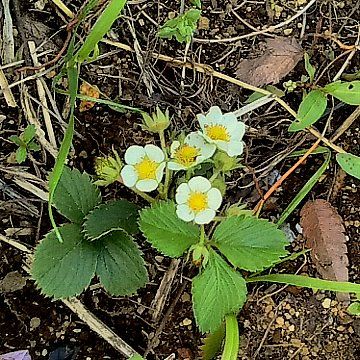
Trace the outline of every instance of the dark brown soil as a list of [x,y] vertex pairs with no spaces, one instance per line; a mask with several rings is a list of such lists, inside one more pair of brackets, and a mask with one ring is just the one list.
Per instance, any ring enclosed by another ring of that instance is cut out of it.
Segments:
[[[128,27],[134,26],[137,40],[145,54],[142,66],[135,54],[100,44],[100,53],[106,55],[82,68],[81,78],[98,87],[104,96],[120,103],[150,111],[158,104],[162,108],[169,108],[176,130],[190,130],[195,128],[194,115],[216,104],[226,111],[239,109],[250,93],[223,81],[187,70],[182,89],[182,70],[150,57],[151,51],[183,59],[185,46],[173,41],[163,41],[156,37],[157,27],[153,22],[162,24],[170,12],[179,10],[177,2],[162,0],[158,2],[132,1],[125,12],[126,17],[115,24],[111,35],[114,39],[133,46],[135,40]],[[290,286],[283,289],[276,285],[263,284],[249,287],[250,298],[239,316],[241,327],[241,351],[238,359],[282,359],[353,360],[360,358],[360,319],[347,315],[345,306],[337,301],[334,294],[309,291]],[[139,237],[138,242],[145,255],[150,278],[150,283],[133,298],[112,298],[94,283],[80,298],[89,309],[139,353],[144,353],[162,321],[167,321],[147,359],[164,359],[173,353],[177,359],[194,359],[198,357],[202,336],[196,327],[191,308],[189,279],[195,273],[185,262],[181,264],[162,317],[156,324],[152,321],[150,307],[163,275],[171,261],[161,256]],[[29,349],[33,359],[48,359],[51,352],[65,346],[75,353],[66,359],[124,359],[111,346],[93,332],[60,302],[52,301],[42,296],[22,268],[25,254],[0,241],[0,280],[15,270],[26,279],[26,285],[0,291],[0,354],[18,349]],[[92,174],[94,157],[106,154],[114,147],[122,156],[128,145],[150,143],[158,140],[141,129],[139,117],[133,114],[117,112],[103,105],[96,105],[91,110],[77,114],[75,138],[69,164]],[[245,137],[247,148],[243,164],[253,169],[263,191],[268,189],[271,174],[283,174],[295,160],[270,158],[295,148],[307,148],[315,141],[310,135],[288,133],[289,117],[281,108],[275,106],[268,109],[259,109],[243,119],[251,129]],[[312,36],[331,30],[346,44],[354,44],[358,33],[359,0],[345,1],[320,1],[307,13],[305,35],[301,43],[320,72],[334,59],[344,52],[328,39]],[[16,184],[13,177],[0,169],[0,233],[33,246],[51,229],[46,210],[47,205]],[[209,29],[197,31],[196,38],[208,39],[233,37],[253,31],[234,16],[230,9],[236,9],[237,14],[255,27],[277,24],[299,10],[294,1],[273,1],[284,8],[280,17],[272,19],[267,7],[272,1],[204,1],[203,14],[209,21]],[[359,212],[360,208],[359,181],[341,173],[333,160],[325,175],[310,193],[308,199],[320,198],[329,199],[343,217],[347,231],[350,281],[359,282],[360,252]],[[187,55],[189,61],[205,63],[232,76],[240,59],[252,57],[261,46],[265,36],[256,36],[236,42],[201,43],[194,40]],[[21,14],[13,8],[14,25],[19,32],[16,38],[17,51],[25,40],[33,39],[39,44],[57,31],[64,23],[49,2],[42,11],[33,1],[16,0]],[[299,168],[267,203],[262,216],[273,219],[281,213],[323,161],[321,156],[313,156]],[[0,115],[6,116],[0,123],[0,168],[18,168],[9,158],[15,148],[8,138],[26,126],[26,116],[21,108],[10,109],[1,97]],[[252,173],[240,170],[229,181],[228,201],[234,203],[240,200],[252,208],[260,198],[254,185]],[[28,160],[21,169],[46,180],[54,159],[42,152],[34,155],[34,161]],[[336,143],[356,155],[360,155],[360,131],[358,120]],[[300,257],[295,262],[282,264],[277,270],[317,276],[309,258]],[[354,109],[349,105],[336,106],[326,136],[330,136]],[[303,250],[304,242],[298,231],[299,213],[298,208],[288,221],[295,238],[291,246],[294,251]],[[103,191],[104,198],[134,198],[130,191],[119,185],[113,185]],[[344,63],[345,56],[334,63],[320,80],[320,85],[329,82]],[[40,33],[22,32],[24,13],[28,22],[45,24]],[[302,16],[275,34],[284,35],[283,29],[292,29],[291,36],[300,37]],[[296,110],[301,100],[301,91],[286,95],[285,100]],[[285,80],[297,81],[306,72],[301,62]],[[346,68],[346,73],[359,71],[359,51]],[[66,34],[60,32],[49,46],[60,48]],[[10,84],[21,77],[10,68],[5,73]],[[61,125],[54,119],[54,127],[59,143],[63,135]],[[27,83],[31,96],[37,97],[35,81]],[[63,97],[56,94],[59,109],[67,108]],[[78,1],[68,1],[69,7],[76,12],[80,5]],[[34,102],[35,111],[42,122],[41,108]],[[84,37],[88,31],[93,19],[81,30]],[[19,88],[14,88],[17,101],[20,106]],[[323,130],[325,117],[316,125]],[[20,55],[29,63],[28,53]],[[45,79],[50,87],[52,79]]]

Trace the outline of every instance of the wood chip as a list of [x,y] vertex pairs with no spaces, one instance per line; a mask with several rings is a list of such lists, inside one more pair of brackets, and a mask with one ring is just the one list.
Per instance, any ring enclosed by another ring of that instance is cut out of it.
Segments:
[[[318,199],[314,201],[310,201],[305,204],[301,211],[301,223],[306,241],[306,246],[312,249],[311,254],[311,258],[319,273],[324,279],[338,281],[348,281],[348,261],[345,231],[341,217],[336,210],[330,203],[325,200]],[[348,294],[339,294],[338,299],[346,302],[349,298]]]
[[255,86],[260,87],[269,84],[276,84],[284,77],[291,72],[303,56],[303,50],[295,38],[281,37],[271,38],[266,40],[266,47],[263,53],[259,56],[252,59],[247,59],[243,60],[239,63],[236,75],[240,80]]

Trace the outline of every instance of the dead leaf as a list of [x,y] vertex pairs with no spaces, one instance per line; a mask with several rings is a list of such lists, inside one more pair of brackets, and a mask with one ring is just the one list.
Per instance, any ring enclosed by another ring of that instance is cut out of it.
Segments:
[[[98,99],[100,95],[99,90],[96,86],[93,86],[86,82],[83,82],[80,88],[80,94],[90,97]],[[96,102],[90,101],[82,100],[80,104],[79,111],[82,112],[86,111],[94,107],[95,103]]]
[[[301,224],[306,241],[306,246],[311,248],[311,257],[313,262],[321,276],[326,280],[343,281],[348,281],[348,262],[345,230],[342,219],[335,208],[331,206],[331,204],[325,200],[318,199],[314,201],[310,201],[305,204],[301,211]],[[349,301],[349,294],[338,294],[338,299],[342,301]]]
[[26,285],[26,278],[21,275],[18,271],[12,271],[14,272],[10,272],[1,280],[0,281],[0,293],[9,293],[20,290]]
[[266,46],[264,52],[259,56],[255,58],[242,60],[239,64],[235,75],[242,81],[258,87],[269,84],[276,84],[290,72],[291,72],[303,56],[303,50],[302,48],[295,38],[283,37],[277,37],[266,40]]

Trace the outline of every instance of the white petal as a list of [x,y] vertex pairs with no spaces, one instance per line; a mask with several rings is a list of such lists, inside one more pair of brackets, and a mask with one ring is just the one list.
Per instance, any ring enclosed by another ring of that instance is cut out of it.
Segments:
[[121,171],[121,175],[124,185],[131,188],[133,187],[138,179],[138,177],[137,173],[135,169],[132,165],[125,165]]
[[180,204],[182,205],[177,205],[176,212],[177,216],[184,221],[188,222],[193,220],[195,216],[194,212],[186,205],[184,204]]
[[178,141],[174,141],[171,145],[170,149],[171,157],[174,157],[177,149],[180,147],[180,142]]
[[209,137],[205,134],[204,133],[200,133],[203,137],[208,143],[212,143],[216,144],[217,142],[217,140],[214,140]]
[[225,141],[219,140],[215,142],[217,143],[216,144],[219,149],[224,151],[228,153],[228,148],[230,143]]
[[177,203],[178,204],[182,204],[186,203],[189,197],[191,191],[188,185],[188,183],[183,183],[179,185],[176,191],[175,199]]
[[149,158],[150,159],[158,163],[160,163],[165,160],[165,156],[161,148],[158,147],[152,144],[148,144],[150,145],[146,145],[145,148],[144,147],[146,153]]
[[204,130],[205,126],[208,122],[206,117],[202,114],[198,114],[197,116],[196,114],[197,119],[202,130]]
[[182,165],[172,161],[169,161],[168,163],[168,167],[169,169],[174,171],[185,170],[186,168],[186,167]]
[[242,154],[243,152],[244,143],[242,141],[238,142],[234,142],[236,141],[229,143],[227,151],[226,151],[229,156],[238,156]]
[[236,126],[233,129],[229,130],[230,134],[232,140],[235,140],[240,141],[243,137],[245,133],[245,124],[242,122],[237,122]]
[[152,179],[148,179],[144,180],[140,180],[136,183],[135,187],[140,191],[145,192],[150,192],[156,189],[158,186],[159,185],[157,181]]
[[159,184],[162,180],[164,174],[164,170],[166,166],[166,163],[164,162],[160,164],[156,170],[156,179]]
[[194,147],[201,148],[205,145],[205,142],[203,137],[197,132],[193,132],[189,134],[186,137],[184,142],[189,145]]
[[142,158],[146,155],[143,147],[136,145],[132,145],[126,150],[124,158],[126,163],[132,165],[134,165],[140,162]]
[[200,212],[196,214],[194,221],[198,224],[207,224],[211,222],[214,218],[216,214],[215,210],[210,209],[206,209],[206,210]]
[[208,121],[209,122],[218,122],[222,117],[222,113],[221,109],[217,106],[214,106],[210,108],[208,114],[207,112],[206,118]]
[[238,122],[237,118],[235,114],[231,112],[224,114],[222,118],[222,122],[226,127],[235,126]]
[[216,145],[212,144],[205,144],[201,149],[201,156],[203,159],[207,159],[211,158],[216,150]]
[[204,193],[210,190],[211,186],[211,184],[209,180],[205,178],[200,176],[196,176],[196,177],[191,178],[188,183],[189,188],[194,192],[202,192]]
[[222,196],[220,190],[216,188],[212,188],[207,192],[208,200],[208,204],[209,208],[214,209],[212,210],[217,210],[220,206],[222,202]]

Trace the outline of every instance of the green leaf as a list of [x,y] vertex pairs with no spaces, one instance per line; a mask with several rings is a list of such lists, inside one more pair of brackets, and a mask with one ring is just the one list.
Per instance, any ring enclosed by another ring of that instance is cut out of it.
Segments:
[[246,301],[247,290],[245,281],[240,274],[230,267],[215,251],[210,249],[209,254],[209,261],[202,273],[198,275],[193,279],[192,286],[193,308],[196,321],[199,327],[202,332],[213,332],[217,330],[224,320],[226,315],[238,312]]
[[314,81],[314,77],[315,75],[316,69],[310,62],[310,58],[308,54],[309,53],[304,53],[305,68],[309,76],[309,79],[311,83]]
[[64,169],[54,194],[54,203],[57,210],[64,216],[71,221],[77,223],[82,223],[84,219],[88,214],[101,200],[100,193],[97,187],[92,183],[88,174],[84,173],[80,173],[80,171],[76,169],[69,169],[68,167],[64,167]]
[[245,270],[254,271],[262,270],[279,261],[280,257],[287,255],[285,248],[288,242],[283,232],[277,228],[274,224],[264,219],[259,219],[255,217],[231,217],[225,220],[217,226],[213,236],[213,240],[218,248],[227,258],[233,265]]
[[63,243],[58,242],[54,232],[50,232],[40,243],[36,248],[34,256],[34,260],[31,269],[31,274],[37,285],[45,295],[57,298],[68,298],[79,294],[89,285],[91,280],[94,275],[96,266],[97,252],[93,245],[85,240],[81,232],[81,227],[76,224],[67,224],[59,228]]
[[360,302],[355,302],[353,303],[349,306],[347,310],[349,314],[356,316],[360,316]]
[[144,358],[138,354],[136,354],[132,356],[131,357],[129,360],[144,360]]
[[34,141],[30,141],[27,145],[27,149],[31,151],[39,151],[41,148],[39,144],[38,144]]
[[359,293],[360,291],[360,284],[357,284],[349,282],[343,282],[326,280],[308,277],[307,276],[287,274],[269,274],[271,275],[266,275],[246,278],[246,282],[273,282],[303,287],[320,290],[326,290],[338,292]]
[[201,9],[202,3],[201,5],[201,0],[191,0],[191,2],[192,4],[200,9]]
[[145,285],[148,279],[146,269],[140,251],[130,236],[121,230],[118,230],[106,235],[96,242],[91,243],[97,246],[99,253],[96,270],[96,275],[98,275],[102,284],[109,293],[113,295],[130,295],[136,292],[136,290]]
[[325,86],[323,90],[331,95],[345,103],[352,105],[360,105],[360,80],[357,80],[349,82],[337,82],[331,83]]
[[154,247],[167,256],[176,257],[180,256],[192,245],[198,242],[200,237],[199,227],[193,224],[185,222],[178,218],[176,214],[176,208],[174,202],[160,202],[155,204],[150,208],[143,209],[140,213],[139,225],[141,230],[147,239]]
[[16,144],[16,145],[25,147],[26,145],[23,140],[19,137],[15,135],[13,135],[9,137],[9,140]]
[[21,164],[22,163],[26,160],[27,156],[27,151],[26,147],[22,146],[20,146],[16,151],[16,159],[17,163]]
[[217,355],[220,350],[223,340],[225,336],[225,326],[223,322],[218,329],[214,332],[207,334],[207,335],[203,341],[204,341],[204,346],[203,344],[200,348],[202,353],[202,360],[212,360]]
[[137,219],[139,207],[125,200],[117,200],[119,201],[114,201],[103,204],[89,213],[84,223],[84,228],[85,236],[91,240],[95,240],[115,230],[123,229],[130,234],[136,234],[138,231]]
[[327,97],[325,93],[321,90],[313,90],[308,94],[307,94],[301,103],[297,115],[297,120],[293,122],[290,126],[288,130],[291,132],[302,130],[308,127],[316,122],[322,116],[326,109],[327,105]]
[[336,159],[338,163],[345,172],[358,179],[360,179],[360,157],[354,155],[349,153],[339,153],[336,155]]
[[36,133],[36,129],[35,125],[28,125],[25,129],[22,135],[22,137],[23,141],[27,144],[33,139]]

